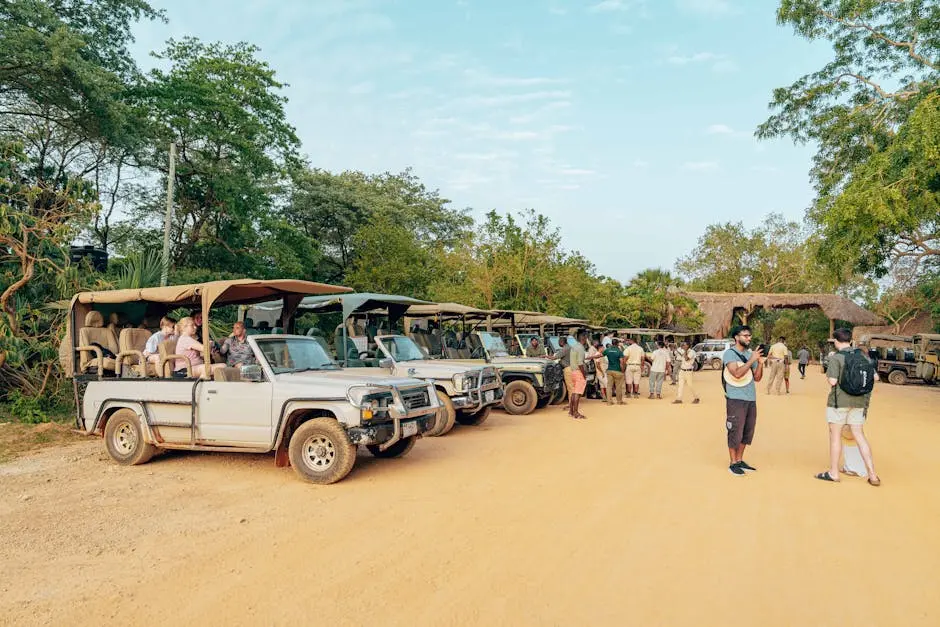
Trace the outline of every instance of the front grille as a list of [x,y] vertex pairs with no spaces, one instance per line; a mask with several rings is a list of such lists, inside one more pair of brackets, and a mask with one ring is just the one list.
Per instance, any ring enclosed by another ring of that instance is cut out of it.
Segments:
[[483,376],[481,384],[482,387],[486,387],[498,385],[499,379],[496,374],[490,374],[488,373]]
[[546,387],[551,388],[555,386],[563,380],[563,369],[561,365],[557,363],[546,364],[545,375],[545,383]]
[[410,390],[401,393],[401,398],[406,410],[410,411],[421,408],[430,406],[430,400],[428,392],[425,388],[420,390]]

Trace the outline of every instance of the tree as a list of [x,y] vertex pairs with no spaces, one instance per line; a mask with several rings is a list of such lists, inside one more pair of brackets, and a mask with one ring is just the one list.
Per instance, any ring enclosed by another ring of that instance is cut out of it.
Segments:
[[[834,58],[821,69],[773,92],[773,115],[757,129],[760,138],[788,136],[798,142],[818,143],[813,172],[818,195],[809,216],[823,228],[827,245],[820,248],[823,260],[839,274],[849,269],[885,274],[889,263],[899,258],[918,259],[935,254],[937,237],[936,181],[928,160],[936,151],[936,100],[940,83],[940,5],[930,0],[782,0],[778,12],[778,22],[791,25],[797,34],[808,39],[825,39],[832,42]],[[915,137],[926,129],[929,135],[919,141]],[[922,161],[914,150],[927,151]]]
[[322,273],[326,280],[341,282],[358,261],[357,238],[360,229],[367,228],[376,216],[382,216],[412,233],[416,245],[429,249],[451,249],[463,240],[472,221],[467,212],[450,208],[450,201],[441,197],[437,190],[428,190],[410,170],[397,174],[368,175],[355,171],[336,174],[316,169],[301,169],[294,173],[291,199],[285,214],[288,220],[309,237],[319,242],[324,253]]
[[[191,38],[169,41],[166,49],[155,57],[168,63],[168,69],[154,69],[136,95],[155,123],[157,140],[149,162],[161,172],[168,173],[167,147],[171,141],[177,144],[175,215],[171,236],[174,266],[193,266],[251,274],[260,268],[258,226],[263,215],[271,214],[278,190],[283,187],[287,171],[295,165],[298,140],[284,113],[285,98],[277,92],[283,87],[267,64],[255,58],[258,49],[247,44],[205,44]],[[160,228],[164,207],[158,192],[152,202],[141,208],[139,217],[154,230]]]
[[690,255],[677,261],[676,267],[694,289],[717,292],[804,292],[827,291],[836,287],[837,279],[816,261],[815,250],[819,243],[807,229],[796,222],[785,220],[780,214],[769,214],[759,227],[748,231],[741,222],[709,225]]

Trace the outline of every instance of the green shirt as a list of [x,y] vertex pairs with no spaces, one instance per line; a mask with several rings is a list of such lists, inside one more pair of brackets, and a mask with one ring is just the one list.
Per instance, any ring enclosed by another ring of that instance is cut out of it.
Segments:
[[622,371],[621,364],[621,360],[624,356],[624,353],[618,348],[610,347],[603,351],[603,355],[607,358],[608,364],[608,370],[620,372]]
[[[827,407],[848,408],[867,408],[869,404],[871,393],[860,396],[855,396],[845,393],[837,383],[831,390],[828,396]],[[828,358],[825,377],[838,380],[840,379],[845,366],[845,353],[850,352],[855,349],[850,348],[840,351]]]

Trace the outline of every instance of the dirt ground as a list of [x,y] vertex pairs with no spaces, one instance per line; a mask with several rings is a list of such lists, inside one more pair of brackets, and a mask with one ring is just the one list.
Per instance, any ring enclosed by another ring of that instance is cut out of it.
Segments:
[[805,382],[795,378],[790,397],[760,396],[756,442],[745,458],[760,471],[739,479],[728,473],[719,373],[695,374],[704,402],[698,406],[668,404],[676,389],[667,385],[667,401],[633,400],[624,408],[587,403],[588,421],[572,421],[554,407],[523,418],[496,412],[483,428],[459,428],[446,438],[422,440],[404,460],[375,460],[362,453],[351,476],[334,486],[306,485],[268,456],[217,454],[168,454],[140,467],[122,468],[108,460],[100,439],[42,451],[0,465],[0,624],[189,624],[470,625],[940,625],[940,411],[940,388],[877,386],[868,429],[884,485],[877,489],[848,476],[838,485],[812,479],[827,460],[823,380],[816,367]]

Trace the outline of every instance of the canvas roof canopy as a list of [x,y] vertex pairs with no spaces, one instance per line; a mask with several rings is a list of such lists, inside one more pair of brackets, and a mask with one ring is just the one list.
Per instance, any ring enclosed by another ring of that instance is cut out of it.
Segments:
[[[343,294],[305,297],[297,308],[316,313],[329,313],[342,312],[344,320],[354,313],[360,313],[378,310],[388,310],[391,317],[400,317],[405,310],[414,305],[427,305],[429,301],[424,301],[404,296],[369,293],[351,293]],[[257,309],[270,311],[280,307],[280,303],[264,303],[256,306]]]
[[465,317],[484,318],[494,314],[494,312],[476,308],[456,303],[449,302],[447,303],[441,303],[419,304],[410,306],[406,312],[407,317],[418,318],[442,316],[451,317]]

